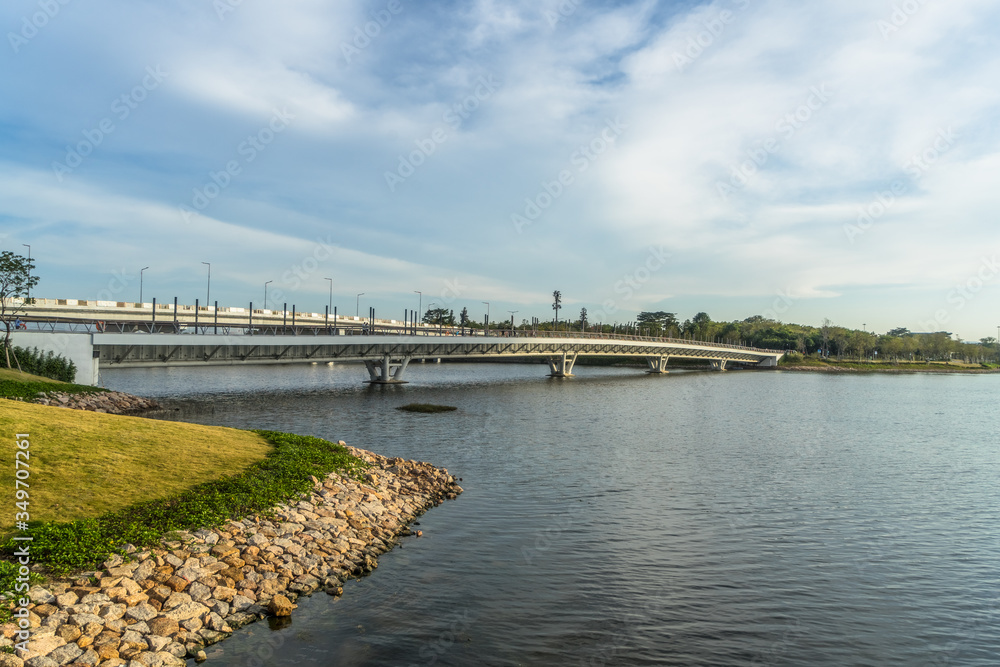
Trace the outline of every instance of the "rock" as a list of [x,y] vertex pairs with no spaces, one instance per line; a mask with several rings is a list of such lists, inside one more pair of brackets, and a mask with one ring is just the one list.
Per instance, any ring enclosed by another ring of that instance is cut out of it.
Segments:
[[97,652],[92,649],[87,649],[83,655],[77,658],[74,664],[79,665],[88,665],[89,667],[93,667],[99,664],[101,660],[102,660]]
[[[135,582],[140,582],[145,580],[151,576],[155,570],[156,564],[152,558],[144,561],[137,567],[132,576]],[[127,585],[123,580],[123,585]]]
[[148,621],[154,618],[158,615],[157,611],[147,602],[140,603],[141,604],[128,608],[124,614],[126,617],[134,619],[138,621]]
[[84,653],[84,650],[77,645],[72,643],[68,643],[53,650],[47,656],[60,665],[65,665],[73,661]]
[[95,649],[97,652],[97,656],[102,660],[110,660],[119,657],[118,652],[118,641],[106,644],[102,644]]
[[59,667],[59,663],[52,659],[46,656],[38,656],[27,660],[24,663],[26,667]]
[[66,642],[75,642],[82,634],[80,627],[76,624],[68,623],[57,628],[54,634],[62,639]]
[[179,622],[199,617],[209,610],[208,608],[201,604],[193,601],[182,604],[175,608],[164,611],[164,616],[171,618]]
[[60,607],[65,608],[78,604],[79,598],[74,592],[67,592],[60,595],[56,596],[56,604]]
[[253,604],[253,601],[242,595],[235,595],[230,604],[232,612],[240,612],[245,610]]
[[45,656],[57,648],[63,646],[66,642],[62,638],[54,636],[42,637],[38,638],[29,642],[27,648],[27,652],[21,657],[26,663],[33,658],[40,656]]
[[182,591],[190,584],[189,580],[176,575],[171,575],[164,583],[178,593]]
[[207,655],[204,650],[199,650],[194,654],[194,658],[198,663],[203,662],[207,660]]
[[293,604],[286,596],[279,594],[272,598],[267,607],[268,610],[271,615],[280,617],[283,616],[290,616],[293,609],[297,608],[297,605]]
[[117,554],[113,554],[103,563],[103,567],[110,570],[112,568],[120,566],[124,560],[121,555]]
[[179,622],[175,619],[164,616],[160,616],[148,622],[149,629],[152,634],[165,637],[171,636],[178,632],[179,628]]
[[230,606],[229,604],[220,600],[216,600],[211,608],[213,612],[218,614],[224,618],[229,615]]
[[175,572],[175,576],[183,579],[188,582],[192,582],[208,573],[200,567],[184,567],[179,569]]
[[0,667],[21,667],[25,664],[23,660],[15,655],[7,653],[0,653]]
[[45,618],[59,611],[59,608],[53,604],[44,603],[36,606],[31,610],[40,617]]
[[28,597],[36,604],[50,604],[56,601],[56,596],[47,589],[40,586],[32,586],[28,592]]
[[163,602],[163,607],[162,611],[164,611],[175,608],[193,601],[190,595],[186,593],[175,592],[170,595],[168,599]]
[[123,617],[127,608],[125,604],[112,604],[104,607],[100,610],[99,615],[105,622],[119,619]]
[[223,586],[219,586],[214,589],[212,594],[214,598],[228,603],[232,601],[237,594],[235,589]]
[[120,657],[129,660],[135,658],[148,649],[148,645],[143,641],[141,642],[130,642],[122,643],[118,650]]
[[212,594],[212,589],[205,585],[197,581],[190,584],[187,590],[187,593],[192,600],[200,602],[209,598]]
[[164,649],[172,641],[167,637],[155,635],[147,635],[146,640],[150,651],[154,652],[158,652]]

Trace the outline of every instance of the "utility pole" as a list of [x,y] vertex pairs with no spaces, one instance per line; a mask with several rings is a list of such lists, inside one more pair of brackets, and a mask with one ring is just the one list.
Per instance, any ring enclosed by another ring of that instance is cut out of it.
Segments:
[[207,262],[200,262],[208,267],[208,275],[207,290],[206,303],[210,303],[210,290],[211,268],[211,263]]

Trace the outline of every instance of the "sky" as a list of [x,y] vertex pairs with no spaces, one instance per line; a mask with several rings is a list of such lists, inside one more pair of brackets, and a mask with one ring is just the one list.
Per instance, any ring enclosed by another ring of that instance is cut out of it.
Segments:
[[919,331],[949,331],[968,341],[998,334],[1000,178],[1000,4],[992,0],[724,0],[713,2],[534,0],[409,1],[235,0],[7,0],[0,10],[0,249],[32,254],[41,280],[34,297],[133,301],[142,300],[219,301],[220,306],[262,305],[267,281],[268,305],[321,313],[331,300],[340,312],[400,319],[408,308],[467,308],[472,319],[552,319],[552,291],[561,290],[566,317],[587,308],[591,322],[627,322],[646,309],[674,312],[683,320],[702,310],[718,321],[762,315],[786,322]]

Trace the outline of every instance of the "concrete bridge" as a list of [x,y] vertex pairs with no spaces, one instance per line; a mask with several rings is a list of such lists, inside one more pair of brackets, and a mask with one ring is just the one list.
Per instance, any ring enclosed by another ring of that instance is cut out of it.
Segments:
[[428,359],[485,360],[513,359],[545,360],[553,377],[572,377],[575,363],[580,357],[629,357],[646,359],[649,373],[666,374],[669,359],[703,360],[719,371],[731,364],[773,368],[785,352],[714,342],[599,333],[527,331],[486,331],[417,323],[410,310],[399,320],[339,316],[335,313],[303,313],[285,308],[279,311],[249,308],[226,308],[172,304],[37,299],[25,309],[23,317],[27,329],[14,333],[14,344],[63,355],[77,364],[77,383],[98,385],[100,368],[313,363],[345,361],[365,363],[371,383],[387,384],[402,382],[409,362]]
[[148,367],[343,362],[364,362],[371,382],[383,384],[402,382],[409,362],[425,359],[488,360],[510,359],[545,360],[553,377],[572,377],[576,361],[582,357],[629,357],[645,359],[650,373],[666,373],[669,359],[705,360],[713,369],[722,370],[732,363],[766,368],[776,366],[784,352],[721,344],[632,336],[550,332],[517,332],[517,336],[408,335],[359,333],[329,335],[318,331],[312,334],[238,333],[223,334],[165,333],[87,333],[24,331],[15,334],[13,344],[47,350],[72,358],[78,367],[77,383],[98,384],[100,369]]

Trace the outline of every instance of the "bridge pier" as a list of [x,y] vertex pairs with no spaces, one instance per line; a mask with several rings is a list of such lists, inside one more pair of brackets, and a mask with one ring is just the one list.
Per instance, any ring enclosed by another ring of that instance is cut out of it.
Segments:
[[712,370],[721,371],[725,371],[726,369],[727,360],[713,360],[710,362]]
[[578,354],[563,353],[561,357],[549,357],[548,362],[550,369],[550,377],[557,377],[561,378],[568,377],[573,377],[572,371]]
[[396,362],[392,362],[390,355],[384,354],[381,360],[366,360],[365,364],[370,376],[369,384],[398,384],[407,383],[402,378],[411,359],[409,355]]
[[668,354],[663,356],[651,357],[646,358],[649,368],[646,373],[653,374],[668,374],[667,365],[669,358]]

